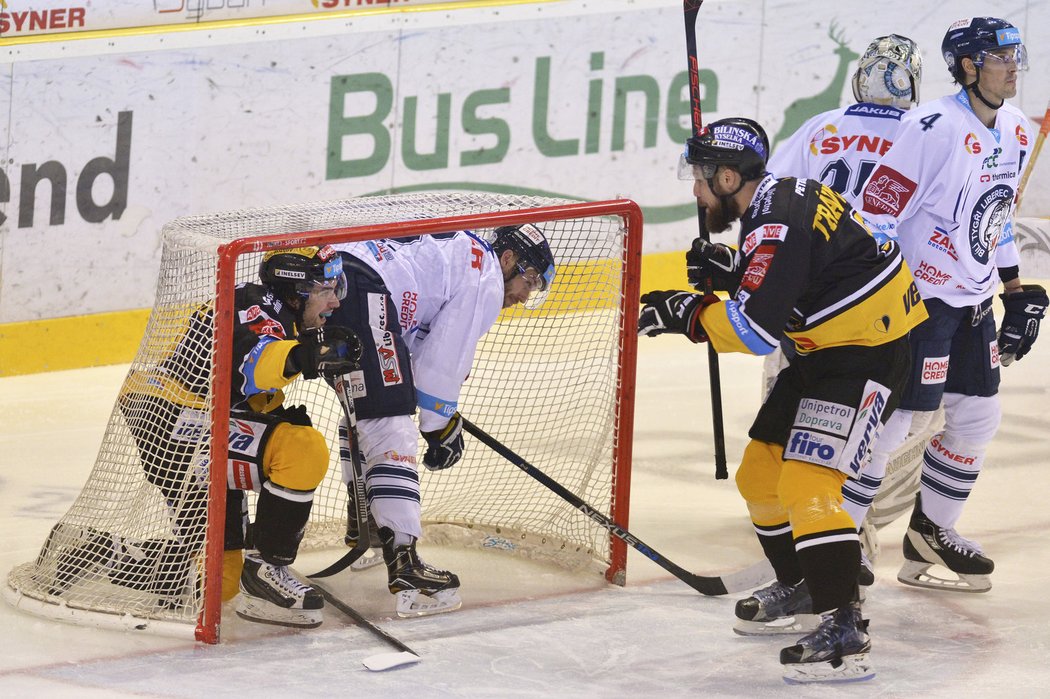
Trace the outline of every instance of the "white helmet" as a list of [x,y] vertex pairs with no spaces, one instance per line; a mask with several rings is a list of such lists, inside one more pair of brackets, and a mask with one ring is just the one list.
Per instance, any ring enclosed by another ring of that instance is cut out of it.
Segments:
[[860,60],[852,81],[853,92],[857,101],[889,105],[906,110],[918,104],[922,69],[922,58],[918,45],[912,40],[901,35],[893,34],[877,38],[870,44]]

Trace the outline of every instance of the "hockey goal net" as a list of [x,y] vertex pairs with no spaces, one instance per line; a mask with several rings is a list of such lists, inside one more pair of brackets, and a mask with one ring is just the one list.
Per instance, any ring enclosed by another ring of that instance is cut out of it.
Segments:
[[[226,464],[233,291],[237,283],[255,281],[263,252],[275,248],[471,230],[484,237],[498,226],[534,222],[544,230],[556,258],[558,275],[540,308],[509,308],[481,341],[459,405],[463,414],[621,526],[627,527],[641,230],[641,211],[630,201],[575,203],[539,197],[453,192],[433,192],[363,198],[177,219],[164,227],[162,260],[154,308],[121,394],[148,386],[194,411],[190,420],[115,405],[92,472],[70,510],[54,525],[36,560],[13,568],[3,594],[12,605],[39,615],[87,625],[189,635],[206,642],[218,642],[226,471],[208,465]],[[590,567],[622,585],[625,576],[626,546],[562,499],[470,437],[465,459],[453,469],[432,473],[420,468],[425,540],[510,551],[573,567]],[[333,391],[322,382],[298,380],[286,389],[286,405],[306,404],[315,426],[329,438],[332,458],[326,479],[317,491],[302,550],[343,546],[347,507],[338,461],[337,426],[341,411]],[[189,317],[201,308],[214,309],[213,336],[200,338],[198,353],[210,370],[193,392],[164,380],[157,368],[185,336]],[[186,438],[182,453],[152,453],[148,467],[131,428],[168,434],[167,446]],[[179,463],[157,481],[157,459]]]

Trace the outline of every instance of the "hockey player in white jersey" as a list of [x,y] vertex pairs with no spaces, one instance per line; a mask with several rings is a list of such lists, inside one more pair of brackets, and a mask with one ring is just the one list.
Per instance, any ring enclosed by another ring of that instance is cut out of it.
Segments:
[[[1016,95],[1018,71],[1027,70],[1027,55],[1017,28],[1000,18],[977,17],[952,23],[943,40],[942,53],[960,91],[912,110],[903,118],[893,145],[874,168],[862,194],[863,215],[883,232],[898,239],[931,317],[912,331],[912,374],[898,411],[892,416],[874,450],[873,459],[886,458],[944,399],[945,427],[931,439],[923,458],[921,484],[904,543],[905,563],[897,578],[908,585],[979,593],[989,589],[993,563],[977,543],[963,538],[954,530],[1000,422],[999,386],[1000,367],[1024,356],[1036,339],[1047,304],[1046,290],[1037,285],[1021,285],[1011,220],[1017,185],[1032,144],[1032,127],[1021,112],[1004,101]],[[992,299],[1002,282],[1005,315],[997,334],[992,313]],[[934,563],[946,567],[958,577],[937,577],[928,571]]]
[[[335,312],[332,322],[355,329],[363,340],[362,381],[353,381],[359,444],[364,463],[367,498],[387,568],[389,591],[397,596],[397,613],[402,616],[416,616],[456,610],[461,605],[457,575],[425,565],[416,552],[416,542],[421,535],[419,483],[417,469],[417,439],[420,432],[428,444],[422,462],[430,470],[448,469],[463,456],[462,420],[457,408],[462,385],[470,372],[478,342],[496,321],[502,309],[521,303],[539,303],[554,278],[555,266],[550,246],[538,226],[526,224],[495,229],[491,242],[469,231],[408,238],[388,239],[336,246],[343,256],[350,290],[347,300]],[[372,535],[350,526],[347,533],[347,544],[353,546],[358,536]],[[419,406],[418,432],[412,416]]]

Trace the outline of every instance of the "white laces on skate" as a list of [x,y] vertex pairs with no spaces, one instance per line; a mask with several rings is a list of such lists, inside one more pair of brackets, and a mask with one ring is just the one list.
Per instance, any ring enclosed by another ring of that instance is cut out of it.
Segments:
[[275,566],[266,564],[266,570],[263,576],[268,579],[278,588],[292,597],[301,597],[313,588],[299,580],[294,574],[292,574],[287,566]]
[[955,529],[942,529],[938,532],[938,536],[942,544],[961,554],[971,557],[984,554],[980,545],[976,542],[961,536]]

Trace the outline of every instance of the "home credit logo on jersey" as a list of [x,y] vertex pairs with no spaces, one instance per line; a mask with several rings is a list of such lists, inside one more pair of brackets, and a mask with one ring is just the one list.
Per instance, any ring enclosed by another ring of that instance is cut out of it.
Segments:
[[988,264],[993,250],[997,246],[1007,221],[1014,197],[1014,190],[1007,185],[999,184],[986,192],[977,200],[971,213],[968,227],[970,250],[973,259],[982,264]]
[[997,339],[992,339],[989,344],[989,352],[990,368],[994,370],[1000,368],[1001,362],[1000,354]]
[[898,216],[903,210],[917,189],[917,184],[897,171],[881,164],[872,175],[863,195],[863,211],[875,214],[887,214]]
[[748,233],[745,237],[743,245],[741,249],[745,256],[750,255],[758,247],[766,242],[779,242],[785,239],[788,228],[785,224],[766,224]]
[[949,365],[949,357],[946,356],[942,357],[930,357],[924,358],[921,371],[921,384],[937,384],[945,382]]
[[932,286],[940,286],[945,284],[952,279],[951,274],[940,270],[933,265],[925,261],[920,261],[919,266],[914,270],[913,275],[916,279],[920,280]]

